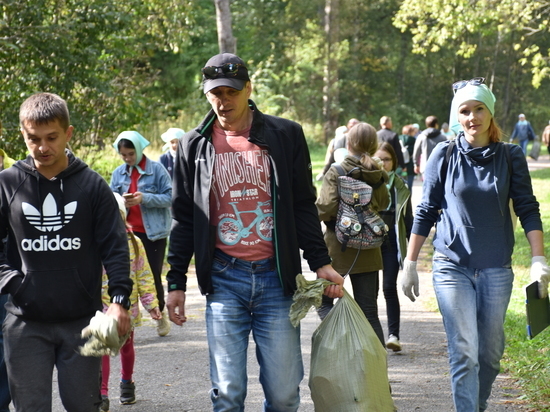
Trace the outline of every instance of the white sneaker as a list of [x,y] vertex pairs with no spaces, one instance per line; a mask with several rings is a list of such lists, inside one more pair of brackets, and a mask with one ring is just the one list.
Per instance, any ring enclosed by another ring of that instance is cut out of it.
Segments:
[[162,318],[159,320],[157,320],[157,332],[159,336],[166,336],[170,331],[171,326],[166,312],[162,312]]
[[393,350],[394,352],[398,352],[402,350],[402,347],[400,343],[398,338],[394,335],[390,335],[386,343],[386,347],[389,349]]

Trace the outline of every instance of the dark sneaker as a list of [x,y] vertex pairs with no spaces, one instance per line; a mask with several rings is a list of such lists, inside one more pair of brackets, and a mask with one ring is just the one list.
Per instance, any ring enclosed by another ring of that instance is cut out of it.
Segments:
[[333,299],[323,295],[322,297],[322,301],[321,305],[317,308],[317,312],[321,320],[325,320],[324,319],[328,314],[333,307],[334,306]]
[[120,403],[123,404],[133,404],[136,402],[135,395],[135,384],[133,381],[127,383],[121,382],[120,385]]
[[110,403],[109,399],[107,395],[101,395],[102,401],[100,407],[100,412],[109,412],[110,404]]

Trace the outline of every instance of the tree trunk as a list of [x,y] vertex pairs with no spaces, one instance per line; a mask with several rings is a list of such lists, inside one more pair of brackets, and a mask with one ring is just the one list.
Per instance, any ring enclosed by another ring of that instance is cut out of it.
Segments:
[[236,54],[236,39],[232,33],[232,20],[229,2],[231,0],[214,0],[216,8],[216,15],[219,50],[221,54],[226,52]]
[[326,0],[325,5],[325,30],[327,43],[326,52],[326,64],[324,72],[323,103],[324,127],[324,135],[325,145],[333,137],[334,132],[338,125],[338,114],[339,100],[337,83],[338,79],[338,62],[337,55],[339,35],[338,13],[339,11],[339,0]]

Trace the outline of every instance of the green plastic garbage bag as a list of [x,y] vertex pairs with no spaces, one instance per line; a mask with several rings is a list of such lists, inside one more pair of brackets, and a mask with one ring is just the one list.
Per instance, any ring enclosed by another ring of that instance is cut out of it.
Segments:
[[309,384],[316,412],[393,412],[395,408],[391,397],[387,371],[387,353],[358,304],[345,290],[344,297],[338,300],[332,309],[313,334]]

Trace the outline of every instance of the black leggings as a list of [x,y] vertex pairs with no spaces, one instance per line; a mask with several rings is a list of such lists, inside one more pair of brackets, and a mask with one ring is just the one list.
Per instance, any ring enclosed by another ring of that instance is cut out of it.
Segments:
[[142,242],[144,246],[149,264],[154,278],[157,297],[159,304],[159,311],[164,311],[165,303],[163,283],[161,278],[165,254],[167,242],[167,238],[160,239],[156,241],[152,241],[148,239],[146,234],[141,232],[133,232]]
[[381,247],[384,268],[382,286],[386,304],[386,308],[388,328],[388,335],[395,335],[399,340],[400,322],[400,305],[397,288],[397,282],[400,265],[398,259],[398,254],[396,234],[394,226],[390,226],[389,236]]

